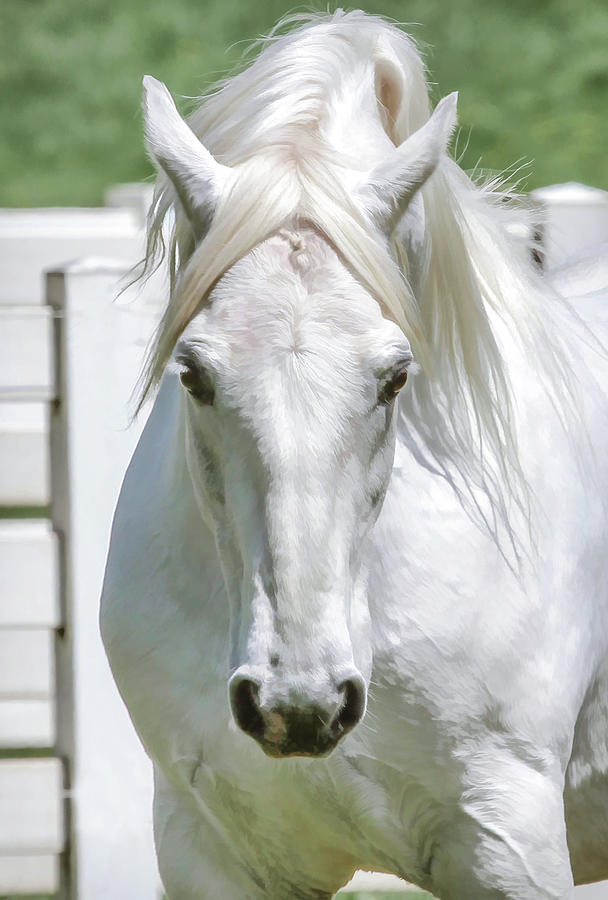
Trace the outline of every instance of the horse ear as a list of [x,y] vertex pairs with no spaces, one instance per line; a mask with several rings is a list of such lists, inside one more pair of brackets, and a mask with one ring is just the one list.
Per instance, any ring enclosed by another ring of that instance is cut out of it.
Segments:
[[178,112],[172,97],[165,85],[148,74],[143,80],[143,102],[147,148],[155,164],[165,172],[173,185],[197,238],[201,237],[208,229],[219,199],[229,177],[231,169],[218,163],[198,139]]
[[415,194],[432,174],[445,152],[456,123],[457,91],[441,99],[427,122],[390,153],[388,157],[372,169],[358,189],[363,202],[381,231],[390,236]]

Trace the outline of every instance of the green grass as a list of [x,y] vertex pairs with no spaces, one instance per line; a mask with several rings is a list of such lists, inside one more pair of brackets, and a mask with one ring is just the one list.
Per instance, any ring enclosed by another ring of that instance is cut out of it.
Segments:
[[6,506],[0,506],[0,519],[21,519],[50,518],[50,507],[44,506],[10,507]]
[[[0,16],[0,105],[3,139],[0,143],[0,206],[99,204],[107,184],[144,178],[152,174],[142,148],[139,107],[141,76],[148,71],[166,81],[175,94],[196,95],[239,60],[245,42],[268,30],[292,5],[292,0],[269,0],[259,5],[237,0],[128,0],[2,0]],[[577,178],[608,189],[606,92],[608,88],[608,6],[604,0],[585,0],[574,9],[570,0],[450,0],[362,0],[364,9],[416,24],[409,29],[425,46],[437,97],[457,88],[460,92],[460,149],[464,148],[463,166],[473,168],[481,157],[483,167],[499,170],[521,159],[534,160],[529,186]]]

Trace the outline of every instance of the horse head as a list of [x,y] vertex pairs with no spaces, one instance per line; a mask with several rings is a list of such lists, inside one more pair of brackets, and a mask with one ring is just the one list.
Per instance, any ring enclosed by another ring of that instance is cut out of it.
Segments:
[[[186,461],[201,514],[212,529],[230,603],[229,699],[236,724],[273,757],[326,755],[363,718],[372,666],[371,626],[367,601],[366,539],[379,514],[391,474],[394,454],[397,398],[413,368],[413,354],[407,337],[309,215],[296,215],[253,246],[217,277],[174,345],[173,362],[181,379]],[[233,171],[214,160],[178,114],[164,85],[147,80],[147,133],[150,152],[172,183],[197,242],[203,242],[219,203],[229,207]],[[388,240],[417,191],[438,164],[454,122],[454,101],[448,97],[426,125],[352,186],[353,201],[381,239]]]

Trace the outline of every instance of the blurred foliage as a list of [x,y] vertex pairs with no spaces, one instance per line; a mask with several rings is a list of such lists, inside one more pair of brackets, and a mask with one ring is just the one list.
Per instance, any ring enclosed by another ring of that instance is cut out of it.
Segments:
[[[175,95],[197,95],[240,60],[246,42],[269,30],[280,17],[293,9],[289,0],[266,0],[261,5],[234,0],[42,0],[0,0],[0,97],[3,139],[0,143],[0,204],[12,206],[98,204],[107,184],[149,177],[152,169],[143,152],[139,109],[141,76],[147,71],[166,81]],[[575,179],[608,188],[606,149],[608,142],[608,5],[605,0],[535,0],[367,0],[362,7],[410,24],[408,29],[422,45],[433,81],[435,98],[456,89],[460,91],[460,131],[456,150],[465,168],[502,169],[516,162],[531,161],[527,187]]]

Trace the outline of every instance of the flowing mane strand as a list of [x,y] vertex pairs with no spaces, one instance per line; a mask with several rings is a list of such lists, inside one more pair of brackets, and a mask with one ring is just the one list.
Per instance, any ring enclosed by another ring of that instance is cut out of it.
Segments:
[[327,237],[390,316],[404,329],[422,370],[401,405],[400,434],[421,461],[447,478],[477,518],[496,534],[499,522],[507,526],[513,505],[526,512],[527,492],[519,461],[512,405],[512,391],[499,334],[525,348],[538,347],[537,375],[556,397],[555,374],[563,369],[563,352],[553,334],[548,307],[557,300],[529,265],[518,260],[504,225],[503,193],[476,186],[448,156],[422,188],[424,232],[422,255],[426,264],[415,296],[408,279],[411,262],[398,228],[389,249],[349,191],[348,175],[366,170],[366,161],[353,156],[348,127],[366,117],[373,117],[397,146],[429,119],[430,107],[423,63],[411,38],[387,21],[361,12],[329,14],[288,21],[295,29],[286,34],[273,32],[259,55],[247,69],[223,82],[189,119],[191,128],[217,160],[236,171],[234,183],[220,204],[205,238],[195,247],[192,232],[169,181],[160,176],[150,217],[144,275],[154,268],[164,256],[163,221],[172,208],[176,219],[170,240],[171,295],[147,358],[140,384],[140,403],[158,383],[180,334],[203,303],[213,285],[230,266],[277,229],[299,219],[313,224]]

